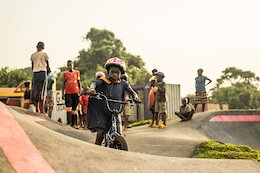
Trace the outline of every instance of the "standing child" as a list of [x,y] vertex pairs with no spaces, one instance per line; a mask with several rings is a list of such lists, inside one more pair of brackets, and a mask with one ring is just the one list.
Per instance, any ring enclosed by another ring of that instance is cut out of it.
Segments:
[[[198,75],[195,79],[195,86],[196,90],[195,101],[194,107],[195,105],[195,109],[197,109],[197,105],[200,104],[202,104],[202,112],[204,112],[206,103],[208,102],[207,98],[207,94],[205,86],[211,83],[212,82],[211,79],[207,78],[207,77],[202,75],[203,71],[203,69],[198,69],[197,71]],[[209,82],[206,84],[207,79]]]
[[152,72],[152,76],[149,80],[149,83],[150,81],[152,86],[153,81],[156,80],[155,74],[159,71],[157,69],[153,69]]
[[51,118],[54,104],[53,97],[53,91],[52,89],[54,81],[52,74],[51,76],[51,71],[49,68],[47,71],[48,76],[47,77],[47,90],[46,103],[45,105],[46,109],[46,113],[47,113],[49,118]]
[[157,82],[157,87],[158,89],[156,93],[155,110],[156,114],[158,111],[158,118],[156,120],[156,125],[158,125],[161,116],[163,123],[164,124],[160,124],[159,127],[160,128],[166,128],[166,94],[165,96],[166,90],[166,85],[164,81],[163,80],[165,76],[164,73],[160,72],[159,72],[155,73],[155,74]]
[[32,87],[31,95],[30,97],[34,104],[36,108],[36,112],[44,113],[44,101],[46,94],[47,80],[47,76],[46,72],[48,68],[49,69],[48,55],[44,52],[43,51],[44,47],[44,43],[43,42],[39,42],[36,47],[37,47],[37,52],[36,52],[31,55],[32,67],[33,72]]
[[78,70],[74,70],[74,66],[72,61],[68,59],[67,64],[67,69],[64,73],[63,85],[62,92],[62,98],[65,99],[66,110],[67,114],[67,124],[69,124],[73,127],[77,129],[78,128],[77,123],[77,107],[79,102],[80,82],[80,73]]
[[157,118],[159,118],[156,116],[158,116],[156,112],[155,111],[155,98],[156,92],[158,89],[156,86],[156,80],[154,79],[155,80],[151,80],[151,84],[149,93],[148,98],[148,107],[149,109],[152,113],[152,122],[150,126],[149,124],[149,127],[156,128],[158,127],[158,123],[157,125],[155,124],[154,123]]
[[[123,111],[124,123],[124,129],[122,130],[127,131],[128,129],[128,125],[129,117],[131,114],[131,105],[128,101],[128,103],[124,105]],[[121,80],[125,80],[127,83],[128,79],[128,75],[126,73],[121,75]],[[130,99],[130,96],[127,92],[125,95],[125,99],[127,100]]]
[[[108,73],[108,77],[102,77],[91,85],[90,91],[90,95],[94,95],[97,92],[102,92],[109,99],[119,100],[123,101],[125,98],[125,92],[127,91],[136,101],[140,100],[137,94],[126,81],[120,79],[121,74],[125,72],[126,69],[124,61],[118,58],[114,57],[107,60],[105,67]],[[95,144],[101,145],[104,138],[104,134],[108,132],[111,126],[111,120],[112,114],[107,109],[105,102],[102,99],[101,101],[90,97],[89,101],[88,112],[88,128],[93,132],[97,132]],[[111,103],[110,105],[112,109],[119,109],[119,104]]]
[[80,97],[80,126],[83,128],[85,128],[86,124],[87,113],[88,105],[88,98],[89,100],[88,89],[89,91],[88,87],[84,87],[83,90],[82,95]]

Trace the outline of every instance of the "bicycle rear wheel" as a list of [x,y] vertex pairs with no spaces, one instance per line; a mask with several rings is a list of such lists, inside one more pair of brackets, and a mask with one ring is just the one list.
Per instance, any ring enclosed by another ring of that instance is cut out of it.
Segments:
[[126,141],[124,137],[122,136],[116,136],[113,142],[112,148],[122,150],[128,151],[128,146]]

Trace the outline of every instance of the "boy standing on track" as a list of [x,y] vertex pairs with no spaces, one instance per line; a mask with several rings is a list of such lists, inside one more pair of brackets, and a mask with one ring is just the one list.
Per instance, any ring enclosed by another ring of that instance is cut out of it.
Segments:
[[51,71],[49,68],[47,71],[48,76],[47,77],[47,93],[46,100],[45,104],[46,112],[47,113],[49,118],[51,118],[54,104],[53,97],[53,91],[52,89],[54,82],[53,76],[51,75]]
[[[124,105],[123,112],[122,114],[124,118],[124,127],[123,131],[128,131],[128,126],[129,116],[131,116],[131,105],[128,101],[128,103]],[[126,73],[121,75],[121,80],[125,80],[127,83],[128,79],[128,75]],[[125,94],[125,99],[128,100],[130,99],[130,97],[128,93]]]
[[[101,77],[98,81],[93,82],[90,88],[90,96],[95,94],[97,92],[102,93],[109,99],[119,100],[121,101],[125,100],[125,92],[127,91],[136,101],[140,100],[137,94],[126,81],[120,79],[121,74],[125,72],[126,68],[125,63],[122,59],[115,57],[107,60],[105,67],[108,73],[108,77]],[[93,132],[97,132],[95,144],[100,145],[104,139],[104,135],[108,132],[111,126],[111,120],[112,114],[108,110],[105,103],[102,99],[101,101],[90,97],[89,101],[88,112],[88,128]],[[119,105],[111,103],[110,105],[112,109],[119,109]]]
[[79,108],[80,112],[80,127],[85,128],[86,124],[87,113],[88,105],[88,101],[89,97],[88,92],[89,88],[88,87],[84,87],[83,90],[82,95],[80,97],[80,110]]
[[[158,124],[157,125],[155,124],[154,123],[157,118],[158,118],[158,114],[155,111],[155,100],[156,92],[158,89],[156,86],[156,79],[152,80],[151,79],[151,84],[149,93],[148,98],[148,107],[149,109],[152,113],[152,122],[150,126],[149,124],[149,127],[156,128],[158,127]],[[159,123],[157,121],[155,122]]]
[[164,73],[160,72],[157,72],[155,73],[157,84],[158,91],[157,89],[156,93],[155,110],[156,113],[158,113],[158,118],[156,117],[157,118],[156,125],[158,125],[161,116],[163,123],[164,124],[160,124],[159,127],[160,128],[166,128],[166,85],[163,79],[165,77]]
[[38,42],[37,46],[37,52],[36,52],[31,55],[32,67],[33,72],[32,87],[31,93],[30,97],[34,104],[36,108],[36,112],[44,113],[44,101],[46,94],[47,80],[47,76],[46,72],[48,68],[49,69],[48,55],[44,52],[42,51],[44,48],[44,43],[42,42]]
[[62,92],[62,98],[65,99],[66,110],[67,114],[67,124],[69,124],[73,127],[77,129],[78,129],[77,122],[77,107],[79,102],[80,82],[80,73],[78,70],[74,70],[74,66],[72,61],[68,59],[67,64],[67,69],[64,73],[63,85]]

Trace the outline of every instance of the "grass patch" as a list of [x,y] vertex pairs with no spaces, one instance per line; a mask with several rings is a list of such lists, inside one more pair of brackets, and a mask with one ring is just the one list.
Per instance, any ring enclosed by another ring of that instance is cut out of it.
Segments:
[[[139,126],[149,124],[153,123],[152,122],[152,120],[150,119],[146,120],[143,120],[131,123],[129,126],[132,127]],[[174,119],[175,119],[175,117],[173,118],[167,118],[166,121],[168,121]]]
[[148,120],[143,120],[136,122],[131,123],[129,126],[132,127],[144,125],[153,123],[152,122],[152,120],[150,119]]
[[222,159],[242,159],[255,160],[260,161],[260,152],[259,150],[255,150],[248,146],[244,145],[238,145],[226,143],[226,144],[216,141],[207,141],[203,142],[196,147],[195,152],[193,157],[196,158],[203,158]]

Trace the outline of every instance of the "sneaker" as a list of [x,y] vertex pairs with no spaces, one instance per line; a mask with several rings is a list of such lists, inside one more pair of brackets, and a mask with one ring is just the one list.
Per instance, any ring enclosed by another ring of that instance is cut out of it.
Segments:
[[160,124],[158,128],[166,128],[166,125],[162,124]]
[[160,127],[156,124],[154,124],[150,127],[153,128],[157,128]]

